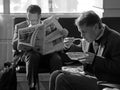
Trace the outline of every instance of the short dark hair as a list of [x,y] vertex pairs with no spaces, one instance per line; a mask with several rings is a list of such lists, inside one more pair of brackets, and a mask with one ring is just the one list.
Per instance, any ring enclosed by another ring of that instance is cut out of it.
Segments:
[[81,13],[80,17],[77,18],[75,22],[76,25],[83,26],[84,25],[89,26],[96,25],[94,24],[98,23],[100,28],[101,28],[101,20],[99,16],[93,11],[87,11],[82,13]]
[[41,10],[40,6],[36,5],[30,5],[29,7],[28,5],[27,12],[34,14],[36,13],[40,15],[41,14]]

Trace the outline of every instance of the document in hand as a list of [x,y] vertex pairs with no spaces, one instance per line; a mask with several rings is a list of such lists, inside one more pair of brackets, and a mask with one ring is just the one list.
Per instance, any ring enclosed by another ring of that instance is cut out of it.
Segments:
[[62,50],[64,47],[63,39],[63,35],[61,34],[61,30],[63,30],[62,26],[60,25],[55,16],[51,16],[53,17],[50,17],[44,20],[42,24],[35,25],[30,27],[20,29],[18,33],[18,49],[21,50],[30,50],[31,48],[38,51],[39,52],[44,55],[47,54],[57,51]]

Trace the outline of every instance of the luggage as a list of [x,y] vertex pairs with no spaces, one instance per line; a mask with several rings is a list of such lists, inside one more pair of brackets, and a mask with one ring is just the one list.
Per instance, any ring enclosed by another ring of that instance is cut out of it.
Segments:
[[13,63],[7,62],[3,65],[5,66],[0,70],[0,90],[17,90],[17,82],[16,71],[15,67],[16,69],[15,65],[11,64]]

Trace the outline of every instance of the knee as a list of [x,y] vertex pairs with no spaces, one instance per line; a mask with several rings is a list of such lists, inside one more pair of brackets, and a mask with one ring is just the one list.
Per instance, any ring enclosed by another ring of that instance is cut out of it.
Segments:
[[40,58],[40,54],[34,51],[29,51],[31,52],[28,52],[26,56],[29,58]]
[[62,64],[62,60],[60,56],[59,55],[55,53],[56,54],[53,54],[50,60],[50,64],[53,65],[61,66]]
[[59,73],[63,73],[62,72],[61,70],[56,70],[50,74],[52,75],[50,76],[55,76],[59,74]]
[[57,76],[56,81],[56,85],[60,86],[60,85],[65,83],[67,79],[66,80],[66,75],[63,73],[61,73]]
[[25,62],[29,64],[36,65],[36,67],[39,63],[40,59],[40,55],[38,53],[34,52],[28,52],[24,59],[25,59]]
[[62,73],[61,70],[55,70],[55,71],[51,73],[50,80],[56,79],[57,76],[61,73]]
[[57,60],[61,60],[61,58],[58,53],[57,54],[56,52],[52,54],[52,59]]

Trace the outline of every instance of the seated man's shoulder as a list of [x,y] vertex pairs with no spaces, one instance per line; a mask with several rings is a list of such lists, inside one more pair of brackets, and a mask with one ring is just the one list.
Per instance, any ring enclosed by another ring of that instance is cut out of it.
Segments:
[[19,28],[26,27],[28,26],[28,22],[26,21],[22,21],[24,22],[21,22],[15,25],[15,26]]

